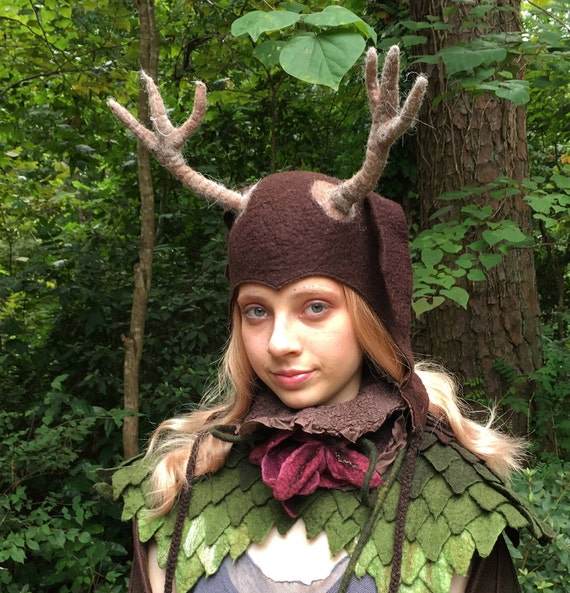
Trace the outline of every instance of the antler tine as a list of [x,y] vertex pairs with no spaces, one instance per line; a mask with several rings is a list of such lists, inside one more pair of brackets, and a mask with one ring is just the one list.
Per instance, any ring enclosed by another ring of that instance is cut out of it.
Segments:
[[123,107],[112,99],[108,101],[109,107],[118,118],[150,152],[152,152],[160,163],[187,187],[205,198],[237,213],[246,208],[247,196],[229,189],[205,177],[187,165],[181,152],[181,147],[200,125],[203,120],[206,108],[206,86],[201,82],[197,82],[192,113],[183,125],[178,128],[174,127],[167,115],[165,106],[159,91],[151,77],[141,71],[140,76],[147,89],[151,116],[155,132],[151,132],[139,122]]
[[380,83],[378,82],[377,67],[377,54],[373,47],[367,53],[365,74],[368,97],[372,120],[366,151],[365,161],[360,170],[351,178],[330,191],[329,200],[334,209],[343,216],[347,216],[352,205],[363,199],[376,185],[386,164],[390,148],[395,141],[408,129],[412,126],[420,107],[427,88],[427,79],[421,74],[416,80],[411,91],[399,113],[399,89],[398,85],[399,69],[399,48],[393,45],[387,53]]
[[127,110],[121,105],[113,99],[108,99],[108,105],[114,114],[133,134],[136,138],[140,140],[149,151],[154,152],[156,145],[156,140],[154,134],[146,128]]

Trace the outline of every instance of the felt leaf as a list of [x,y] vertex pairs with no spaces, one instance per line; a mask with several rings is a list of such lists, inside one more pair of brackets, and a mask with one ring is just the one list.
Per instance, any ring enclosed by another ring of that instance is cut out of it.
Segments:
[[424,567],[427,561],[426,555],[419,544],[406,542],[403,549],[402,567],[401,580],[402,584],[413,586],[416,582],[420,573]]
[[436,563],[426,563],[419,575],[419,580],[423,581],[426,585],[425,590],[434,593],[449,593],[453,574],[449,566],[444,562],[440,562]]
[[177,591],[182,592],[189,592],[199,579],[204,575],[204,567],[200,559],[196,554],[183,562],[178,562],[176,566],[175,576]]
[[255,465],[251,464],[245,459],[240,465],[239,470],[239,484],[242,490],[247,490],[255,483],[261,479],[261,471],[259,467]]
[[350,537],[346,538],[339,527],[343,524],[342,518],[336,508],[335,511],[325,520],[324,528],[329,544],[330,550],[334,549],[339,551],[343,549],[346,544],[351,538]]
[[[452,441],[448,446],[456,451],[460,456],[460,457],[476,467],[476,469],[483,468],[487,473],[488,477],[494,476],[487,466],[481,462],[481,459],[454,441]],[[495,482],[497,479],[495,476]]]
[[168,514],[163,517],[164,521],[161,530],[165,536],[170,537],[174,531],[174,527],[176,523],[177,514],[176,509],[172,509]]
[[436,519],[429,517],[424,523],[420,529],[417,536],[417,542],[421,545],[423,552],[427,558],[433,562],[437,561],[441,553],[443,547],[451,535],[449,527],[444,517],[441,516]]
[[230,529],[225,533],[230,547],[230,555],[235,562],[248,548],[251,542],[246,525],[243,524],[234,529]]
[[260,479],[256,483],[252,484],[251,488],[249,493],[254,504],[261,505],[267,502],[272,496],[272,492],[270,488],[264,483]]
[[114,494],[113,488],[110,484],[103,482],[98,483],[94,484],[94,489],[98,496],[106,500],[111,502],[117,499]]
[[216,573],[224,559],[228,555],[230,547],[226,537],[221,536],[212,546],[203,544],[197,549],[197,554],[204,567],[205,575],[212,575]]
[[281,50],[280,59],[281,66],[288,74],[311,84],[326,85],[337,91],[342,78],[361,56],[365,48],[365,41],[359,34],[346,32],[341,33],[326,32],[317,34],[308,33],[300,35],[288,41]]
[[428,504],[423,498],[419,498],[410,502],[408,509],[405,530],[406,537],[411,543],[415,540],[419,531],[430,515]]
[[477,550],[483,558],[489,556],[494,546],[497,539],[506,526],[506,522],[502,514],[495,513],[479,516],[465,527],[474,538]]
[[502,514],[505,518],[509,526],[515,529],[521,529],[529,525],[529,521],[513,506],[510,504],[506,503],[497,507],[496,511]]
[[393,541],[395,529],[395,522],[383,523],[381,527],[374,530],[372,536],[371,536],[374,542],[380,560],[383,565],[388,565],[391,563],[393,556]]
[[439,477],[435,477],[427,483],[423,493],[425,499],[430,511],[434,517],[438,517],[442,512],[448,501],[454,494],[447,484],[445,480]]
[[121,468],[114,473],[112,477],[113,495],[115,499],[118,499],[129,485],[138,486],[148,476],[149,470],[148,466],[143,463],[134,463],[133,465],[129,465]]
[[[210,476],[205,481],[211,493],[210,500],[216,504],[223,499],[230,493],[239,487],[240,482],[239,479],[239,471],[233,468],[224,473],[219,482],[216,481],[215,487]],[[205,484],[203,488],[207,488]]]
[[223,502],[226,508],[226,512],[233,526],[238,526],[242,523],[243,519],[253,506],[255,506],[248,492],[245,492],[238,488],[230,493]]
[[223,505],[210,505],[203,510],[201,517],[203,518],[205,529],[205,545],[212,546],[218,540],[230,524],[230,519],[224,511]]
[[400,484],[396,482],[391,489],[387,495],[383,505],[383,511],[385,519],[390,522],[396,519],[398,503],[401,489]]
[[187,558],[192,557],[203,543],[206,537],[206,532],[205,517],[201,514],[192,521],[186,534],[182,541],[181,548]]
[[145,506],[145,500],[141,489],[137,488],[129,488],[125,491],[123,507],[121,518],[122,521],[129,521],[137,514],[139,510]]
[[479,506],[468,496],[454,497],[449,500],[443,512],[452,533],[459,536],[465,528],[467,524],[474,520],[481,513]]
[[451,488],[457,494],[464,492],[468,487],[480,480],[480,476],[479,475],[472,466],[458,459],[458,460],[451,464],[442,474]]
[[329,494],[331,492],[327,492],[319,497],[312,496],[310,505],[305,510],[302,515],[306,527],[307,537],[311,539],[320,533],[327,520],[335,512],[337,512],[337,504],[335,498]]
[[338,511],[343,519],[345,520],[353,515],[356,510],[361,504],[357,497],[350,495],[347,496],[346,492],[338,490],[332,490],[331,493],[336,503]]
[[[361,526],[355,521],[351,520],[344,521],[338,512],[326,523],[325,530],[329,543],[329,548],[331,549],[332,555],[334,555],[347,547],[350,541],[357,538],[360,534],[361,530]],[[336,553],[332,550],[338,551]]]
[[461,575],[467,575],[470,568],[475,550],[475,544],[470,533],[464,530],[455,537],[449,539],[444,546],[443,552],[453,570],[454,573]]
[[164,516],[145,519],[139,515],[138,520],[138,525],[139,537],[141,542],[145,543],[151,539],[152,539],[157,530],[159,530],[163,525],[165,520]]
[[469,493],[479,506],[487,511],[493,511],[498,506],[506,501],[505,497],[494,489],[483,483],[478,483],[469,488]]
[[425,484],[433,477],[434,473],[433,467],[426,459],[423,455],[416,460],[416,464],[410,492],[410,498],[414,499],[419,497],[422,494]]
[[[388,591],[390,582],[391,572],[391,564],[383,565],[378,559],[369,566],[370,572],[374,577],[376,582],[377,591]],[[378,564],[380,568],[376,568],[375,564]]]
[[268,505],[260,507],[253,507],[244,519],[244,524],[247,525],[252,542],[260,543],[264,541],[273,526],[273,516],[271,507]]
[[365,574],[372,561],[377,557],[376,550],[375,546],[370,539],[364,546],[357,563],[359,566],[359,574]]

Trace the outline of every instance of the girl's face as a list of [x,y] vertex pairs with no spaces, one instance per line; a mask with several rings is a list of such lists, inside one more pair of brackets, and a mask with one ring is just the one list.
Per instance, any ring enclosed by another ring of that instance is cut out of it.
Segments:
[[260,284],[244,284],[239,289],[237,302],[241,315],[241,335],[247,357],[256,375],[290,408],[299,409],[311,406],[344,402],[355,398],[360,388],[363,359],[363,352],[357,340],[342,286],[333,280],[321,277],[310,277],[292,283],[277,291]]

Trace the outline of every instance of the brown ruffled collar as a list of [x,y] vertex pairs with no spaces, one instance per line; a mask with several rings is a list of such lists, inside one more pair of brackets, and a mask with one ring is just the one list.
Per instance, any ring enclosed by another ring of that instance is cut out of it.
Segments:
[[[336,404],[317,406],[294,410],[284,405],[277,396],[264,386],[256,394],[253,405],[241,424],[237,428],[237,432],[242,435],[250,434],[262,427],[293,431],[299,429],[308,434],[343,437],[354,444],[363,434],[376,433],[391,416],[402,417],[407,407],[396,386],[382,380],[369,380],[364,382],[360,392],[356,398],[350,401]],[[406,428],[402,426],[404,433]]]

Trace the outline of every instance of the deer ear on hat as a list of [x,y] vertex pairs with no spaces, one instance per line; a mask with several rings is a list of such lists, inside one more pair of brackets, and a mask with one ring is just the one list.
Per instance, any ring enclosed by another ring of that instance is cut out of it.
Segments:
[[223,214],[223,220],[225,224],[228,229],[231,229],[237,217],[236,213],[230,210],[226,210]]

